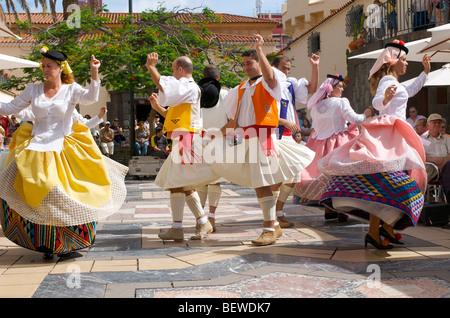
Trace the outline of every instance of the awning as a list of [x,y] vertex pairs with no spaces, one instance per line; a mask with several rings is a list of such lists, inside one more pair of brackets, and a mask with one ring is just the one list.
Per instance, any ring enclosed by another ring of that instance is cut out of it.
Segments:
[[[423,49],[418,52],[423,53],[432,52],[438,55],[441,53],[445,53],[441,55],[450,54],[450,23],[427,30],[432,33],[431,39]],[[450,61],[450,56],[447,56],[447,61]],[[437,55],[434,55],[433,57],[433,58]]]
[[[433,38],[430,37],[422,39],[406,43],[405,42],[405,46],[410,50],[407,56],[407,61],[412,61],[421,62],[424,55],[427,54],[431,55],[432,54],[422,52],[424,47],[428,46],[432,39]],[[377,59],[380,54],[384,49],[380,49],[349,57],[349,59]],[[450,62],[450,54],[445,53],[441,54],[437,54],[432,57],[431,62],[438,63],[443,63]],[[432,49],[430,52],[434,52]]]
[[24,68],[28,68],[39,67],[39,63],[7,55],[1,54],[0,55],[0,70],[7,69]]
[[[424,86],[450,86],[450,62],[449,64],[445,64],[443,67],[438,70],[429,73],[428,75],[428,79]],[[402,84],[406,86],[410,85],[416,78],[411,79],[401,83]]]
[[14,37],[20,40],[22,39],[22,38],[16,35],[2,22],[0,22],[0,36],[5,37]]

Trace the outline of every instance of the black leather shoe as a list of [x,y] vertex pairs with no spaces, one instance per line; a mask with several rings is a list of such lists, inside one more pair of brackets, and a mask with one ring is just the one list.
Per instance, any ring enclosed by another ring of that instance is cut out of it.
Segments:
[[368,234],[367,233],[364,240],[365,242],[365,246],[366,248],[368,243],[372,244],[375,248],[382,250],[391,249],[393,248],[393,246],[389,244],[385,246],[385,245],[379,243],[372,237]]

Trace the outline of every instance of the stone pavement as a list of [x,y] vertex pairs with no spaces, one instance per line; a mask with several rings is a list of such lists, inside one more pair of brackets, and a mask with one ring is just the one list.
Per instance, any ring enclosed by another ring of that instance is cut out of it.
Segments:
[[164,242],[157,238],[157,233],[171,227],[168,193],[155,186],[152,180],[127,180],[128,196],[120,211],[105,221],[100,222],[94,247],[78,252],[76,258],[44,260],[41,254],[18,247],[0,234],[0,297],[29,298],[205,298],[227,299],[234,298],[439,298],[450,296],[450,226],[440,227],[417,226],[402,232],[404,244],[388,251],[377,250],[372,247],[365,248],[363,239],[369,225],[351,218],[345,223],[324,220],[322,208],[294,206],[290,197],[285,208],[288,219],[295,222],[295,227],[283,230],[283,235],[274,246],[254,247],[249,242],[259,235],[262,227],[262,215],[253,190],[231,184],[223,185],[221,202],[217,212],[217,230],[202,241],[190,241],[189,237],[194,233],[195,221],[186,205],[185,210],[185,239],[184,243]]

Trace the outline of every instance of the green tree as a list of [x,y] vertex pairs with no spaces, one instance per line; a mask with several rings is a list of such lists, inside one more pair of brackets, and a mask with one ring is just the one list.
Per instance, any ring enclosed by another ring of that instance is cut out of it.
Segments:
[[[142,12],[139,19],[132,20],[130,15],[123,17],[119,26],[112,30],[108,25],[109,20],[105,16],[97,15],[88,8],[81,10],[81,28],[70,28],[67,23],[63,22],[56,23],[36,35],[36,45],[28,58],[37,61],[41,58],[39,50],[44,45],[51,49],[57,49],[66,53],[77,82],[83,85],[90,80],[89,67],[89,61],[92,54],[102,62],[100,70],[103,85],[109,90],[128,91],[131,87],[136,93],[145,94],[152,93],[154,86],[145,65],[148,53],[155,51],[160,55],[162,61],[158,65],[161,75],[171,75],[171,63],[177,57],[183,55],[190,56],[194,63],[194,79],[199,80],[205,64],[213,63],[217,65],[221,71],[221,82],[228,87],[232,87],[238,84],[243,76],[239,54],[245,48],[220,42],[207,29],[207,24],[220,18],[211,10],[204,7],[201,14],[193,13],[187,9],[181,9],[175,12],[168,12],[164,7],[160,7],[156,10],[150,10]],[[29,82],[43,81],[42,72],[35,69],[25,69],[25,76],[18,78],[13,76],[9,82],[2,85],[3,88],[23,90]],[[29,23],[20,23],[21,30],[29,28]],[[184,20],[188,15],[190,19],[189,25]],[[102,9],[107,12],[106,4]]]

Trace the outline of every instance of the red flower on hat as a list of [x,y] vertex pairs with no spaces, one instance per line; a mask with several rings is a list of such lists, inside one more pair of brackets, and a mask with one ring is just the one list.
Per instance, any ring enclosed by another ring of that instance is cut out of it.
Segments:
[[405,46],[405,43],[403,41],[399,41],[399,44],[403,46]]

